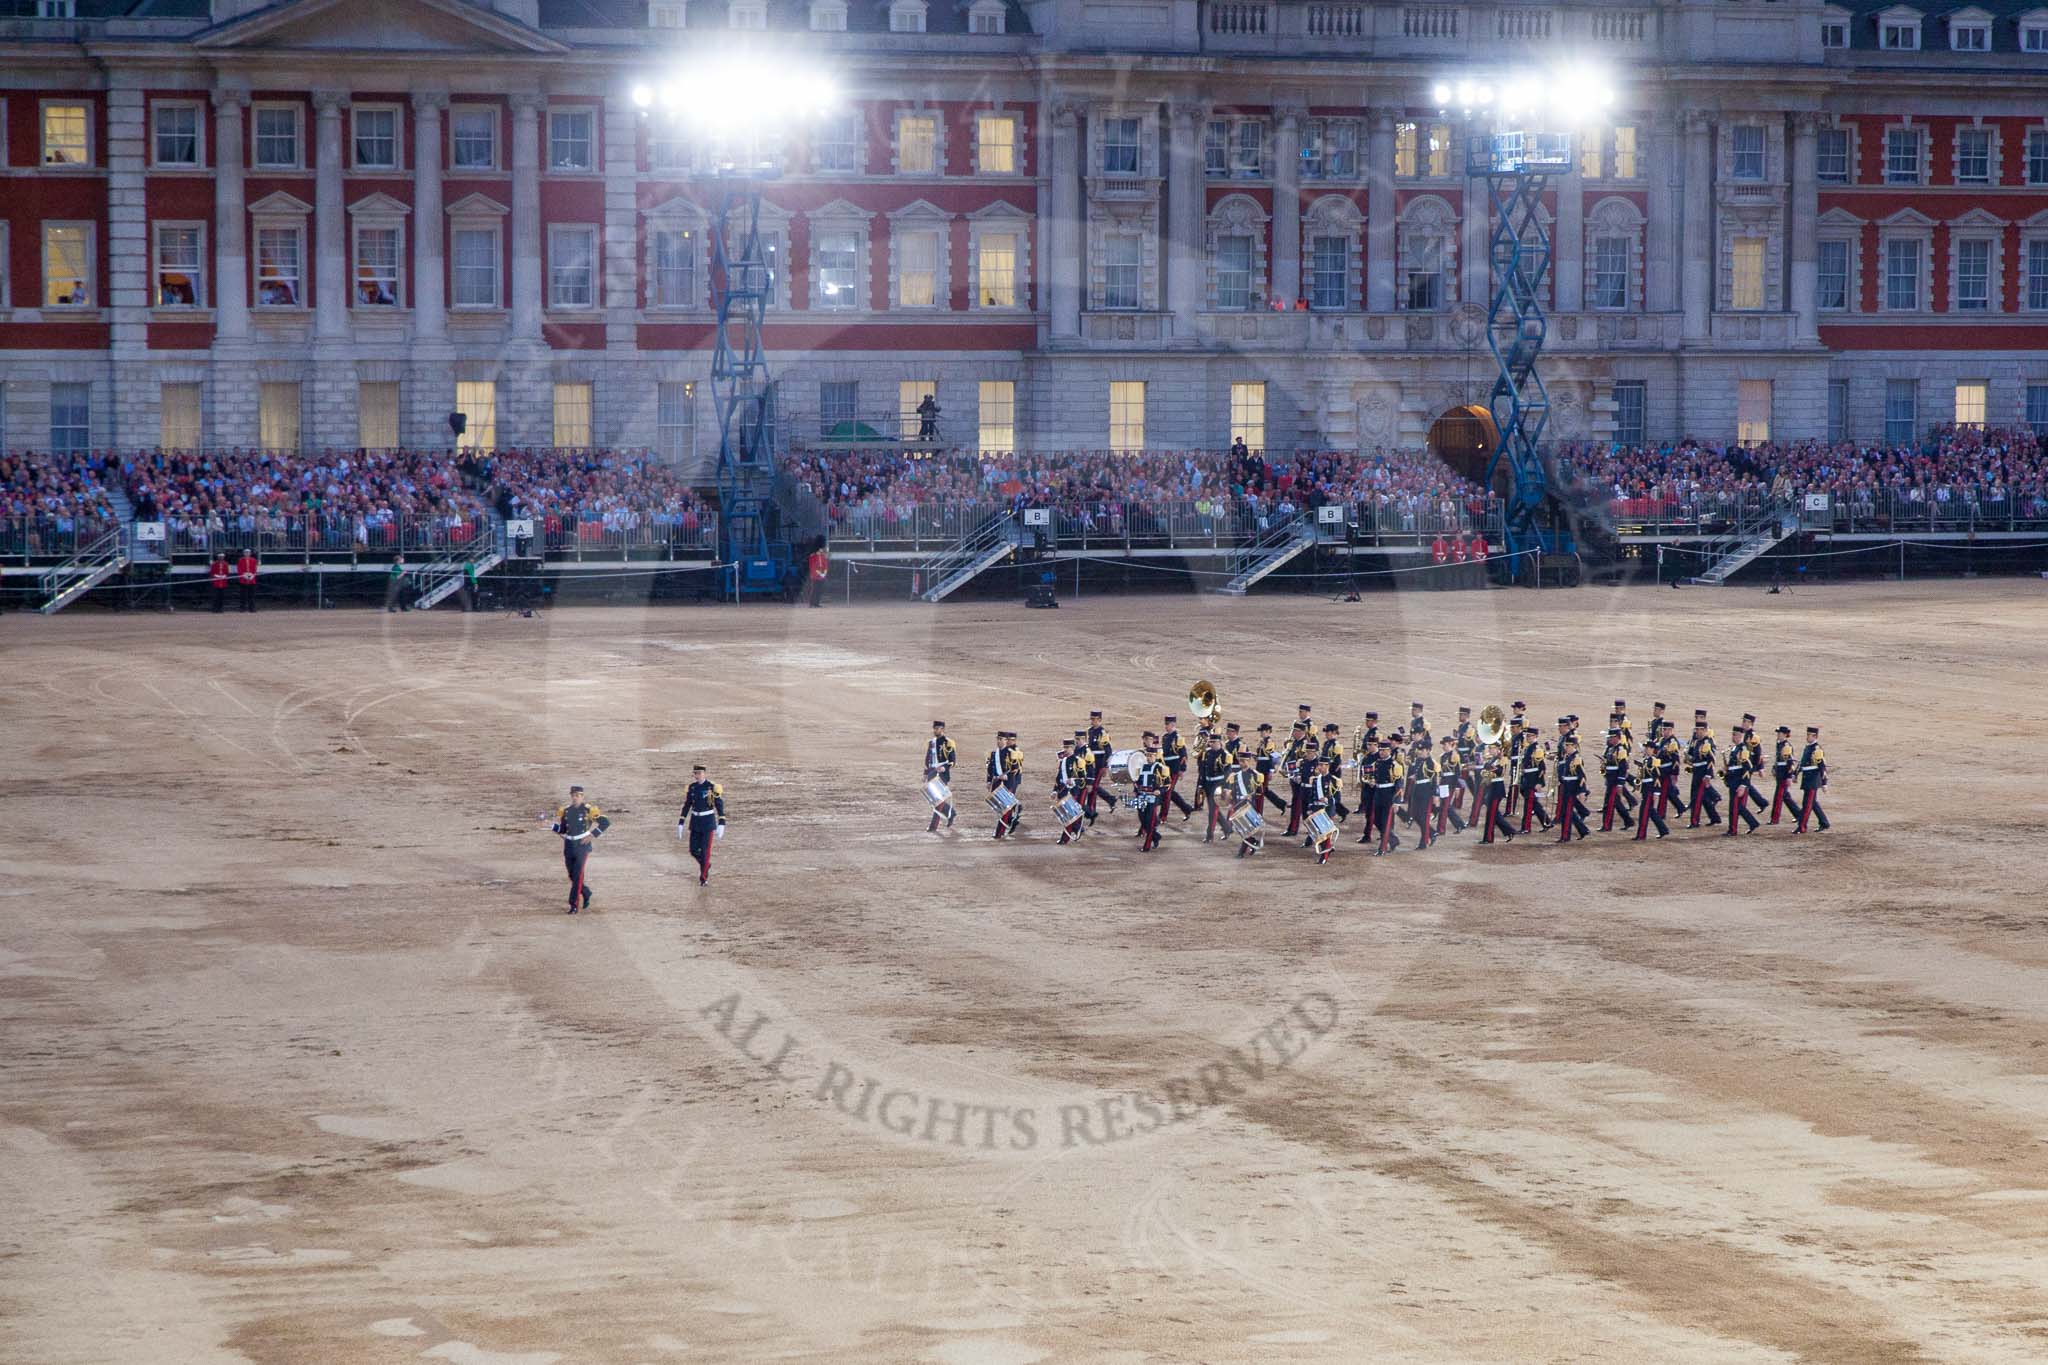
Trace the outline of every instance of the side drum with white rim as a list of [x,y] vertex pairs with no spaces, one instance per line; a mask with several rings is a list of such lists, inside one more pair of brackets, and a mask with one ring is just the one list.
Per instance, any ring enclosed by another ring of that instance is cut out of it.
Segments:
[[1008,814],[1020,804],[1017,797],[1005,787],[998,786],[987,796],[987,804],[992,811],[1000,816]]
[[936,810],[950,802],[950,790],[943,778],[934,776],[924,784],[923,791],[932,809]]
[[1305,828],[1307,833],[1314,839],[1319,840],[1335,836],[1338,831],[1338,824],[1327,812],[1315,811],[1308,816]]
[[1084,818],[1084,811],[1080,803],[1072,797],[1063,797],[1052,804],[1052,812],[1058,822],[1064,826],[1072,824]]
[[1230,824],[1234,833],[1243,838],[1252,838],[1262,830],[1264,823],[1262,814],[1247,803],[1238,807],[1230,816]]

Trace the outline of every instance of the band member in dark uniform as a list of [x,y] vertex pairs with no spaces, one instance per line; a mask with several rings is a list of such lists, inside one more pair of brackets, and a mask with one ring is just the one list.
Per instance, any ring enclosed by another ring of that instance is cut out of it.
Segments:
[[[1021,797],[1023,778],[1023,752],[1015,732],[1007,732],[1003,765],[1005,786],[1012,795]],[[1024,808],[1021,798],[1014,810],[1012,821],[1012,832],[1020,828]]]
[[570,884],[567,914],[576,914],[580,908],[588,909],[592,898],[591,886],[586,875],[586,866],[593,842],[609,829],[610,822],[595,805],[586,804],[583,787],[571,786],[568,802],[556,812],[550,831],[562,836],[564,860]]
[[[1328,812],[1336,783],[1329,773],[1329,760],[1319,752],[1308,760],[1308,779],[1302,787],[1302,801],[1308,814]],[[1312,835],[1303,842],[1314,849],[1318,866],[1327,863],[1336,837],[1332,833],[1318,838]]]
[[1159,737],[1160,755],[1168,770],[1169,780],[1164,800],[1181,811],[1183,823],[1192,817],[1193,807],[1177,790],[1177,785],[1184,773],[1188,762],[1187,746],[1177,731],[1177,717],[1168,714],[1164,719],[1164,731]]
[[1271,789],[1273,773],[1279,757],[1273,743],[1273,726],[1269,723],[1261,723],[1257,728],[1258,738],[1254,753],[1255,767],[1260,779],[1259,791],[1254,798],[1254,809],[1263,813],[1265,803],[1269,800],[1283,813],[1289,809],[1287,800]]
[[1749,802],[1760,812],[1766,804],[1760,790],[1754,785],[1755,775],[1763,770],[1763,758],[1761,742],[1756,733],[1756,717],[1750,713],[1744,713],[1742,728],[1745,746],[1748,751],[1748,769],[1746,789]]
[[1790,795],[1790,784],[1794,777],[1797,765],[1796,755],[1789,726],[1777,726],[1772,769],[1775,787],[1771,808],[1770,823],[1779,824],[1782,812],[1795,804]]
[[1527,736],[1526,703],[1518,700],[1511,704],[1509,731],[1504,752],[1509,767],[1509,788],[1504,806],[1504,814],[1511,819],[1514,815],[1520,790],[1520,772],[1523,747]]
[[1465,789],[1464,762],[1457,749],[1457,740],[1453,734],[1446,734],[1439,742],[1439,753],[1437,758],[1438,788],[1436,799],[1436,838],[1442,838],[1447,825],[1460,833],[1467,827],[1457,807],[1457,795]]
[[1411,746],[1419,740],[1426,745],[1433,745],[1433,738],[1424,714],[1424,703],[1414,700],[1411,704],[1411,717],[1406,728],[1408,739]]
[[1479,774],[1482,787],[1479,799],[1481,808],[1482,843],[1493,844],[1496,830],[1510,843],[1515,835],[1507,822],[1502,808],[1509,788],[1510,761],[1498,743],[1485,746],[1480,762]]
[[1798,771],[1801,793],[1801,801],[1795,833],[1804,833],[1810,816],[1818,821],[1818,830],[1825,831],[1831,827],[1820,802],[1820,792],[1827,782],[1827,768],[1817,726],[1807,726],[1806,742],[1798,760]]
[[[1053,794],[1057,800],[1074,799],[1078,805],[1086,791],[1085,760],[1077,755],[1075,740],[1062,739],[1053,775]],[[1062,831],[1057,842],[1062,845],[1070,843],[1081,835],[1085,824],[1085,806],[1082,814],[1062,824]]]
[[691,782],[686,790],[677,826],[678,838],[687,838],[691,857],[698,863],[700,887],[708,885],[712,848],[727,820],[720,786],[708,779],[704,765],[693,765]]
[[[924,761],[924,775],[927,782],[936,777],[944,782],[950,790],[954,765],[957,760],[957,749],[945,732],[945,722],[936,719],[932,724],[932,734],[927,743]],[[953,825],[956,813],[953,803],[949,800],[934,808],[927,832],[938,833],[941,816],[949,828]]]
[[[1232,813],[1246,805],[1257,812],[1265,779],[1257,768],[1257,755],[1246,749],[1240,749],[1237,755],[1237,765],[1231,776],[1230,796],[1232,800]],[[1263,825],[1260,830],[1242,838],[1236,856],[1242,858],[1255,855],[1263,849]]]
[[1727,837],[1734,837],[1740,832],[1741,822],[1746,821],[1752,834],[1760,827],[1760,822],[1747,806],[1752,757],[1748,733],[1742,726],[1731,728],[1730,745],[1723,760],[1722,775],[1727,785],[1729,808]]
[[1429,746],[1426,731],[1419,733],[1411,731],[1410,754],[1406,770],[1406,793],[1408,816],[1418,831],[1418,850],[1425,850],[1432,844],[1438,775],[1436,760]]
[[1692,807],[1689,827],[1698,828],[1704,812],[1709,826],[1721,823],[1718,811],[1719,794],[1714,784],[1717,753],[1706,720],[1696,714],[1693,736],[1686,748],[1686,759],[1691,781],[1689,796]]
[[1543,830],[1551,828],[1553,821],[1543,807],[1541,796],[1545,773],[1550,756],[1540,737],[1540,726],[1527,725],[1523,732],[1523,745],[1518,762],[1518,782],[1522,813],[1521,832],[1530,832],[1532,819],[1539,821]]
[[1559,843],[1569,842],[1575,830],[1580,839],[1588,838],[1589,831],[1585,819],[1586,809],[1581,800],[1586,784],[1586,778],[1576,735],[1566,735],[1557,761],[1558,797],[1558,823],[1561,827]]
[[1343,803],[1341,773],[1343,759],[1340,727],[1335,723],[1326,723],[1323,728],[1323,734],[1319,756],[1327,762],[1326,776],[1329,782],[1329,812],[1339,823],[1348,818],[1350,812]]
[[1400,847],[1401,840],[1393,828],[1405,776],[1405,768],[1392,735],[1381,737],[1372,770],[1373,784],[1373,823],[1377,825],[1378,843],[1374,857]]
[[1304,783],[1308,774],[1306,759],[1317,751],[1304,720],[1297,720],[1293,725],[1290,739],[1283,755],[1282,766],[1290,786],[1290,802],[1283,808],[1289,810],[1290,814],[1286,835],[1290,838],[1298,832],[1300,821],[1305,813],[1302,808]]
[[[985,777],[986,789],[991,796],[1000,789],[1008,789],[1009,732],[997,731],[995,745],[989,752],[985,764]],[[1017,814],[1022,802],[998,817],[992,838],[1002,840],[1015,827]]]
[[1142,852],[1154,852],[1160,841],[1160,826],[1165,810],[1167,793],[1171,779],[1170,771],[1161,756],[1159,736],[1149,731],[1142,735],[1144,760],[1135,783],[1135,799],[1140,825],[1139,838]]
[[1207,818],[1204,842],[1213,842],[1218,825],[1223,825],[1226,837],[1229,831],[1223,798],[1235,766],[1232,755],[1225,743],[1213,739],[1202,749],[1198,765],[1199,801],[1207,806]]
[[1628,792],[1631,763],[1631,750],[1626,734],[1618,727],[1610,727],[1607,734],[1607,742],[1602,758],[1602,770],[1605,787],[1601,830],[1608,832],[1613,830],[1618,815],[1625,831],[1627,825],[1634,822],[1634,813],[1628,801]]
[[1457,760],[1451,785],[1451,803],[1454,808],[1461,802],[1467,802],[1471,821],[1476,822],[1479,817],[1480,795],[1477,768],[1479,746],[1469,706],[1460,706],[1457,712],[1458,720],[1452,732]]
[[1661,724],[1653,720],[1649,729],[1649,738],[1642,752],[1638,767],[1639,801],[1638,829],[1634,837],[1638,841],[1645,840],[1650,824],[1656,824],[1659,838],[1667,837],[1669,832],[1664,816],[1670,781],[1666,768],[1667,755],[1661,742]]
[[1652,729],[1660,779],[1659,814],[1663,815],[1674,809],[1680,814],[1685,814],[1689,807],[1678,795],[1676,776],[1683,759],[1684,751],[1675,733],[1675,722],[1653,718]]
[[[1087,739],[1091,757],[1092,776],[1088,799],[1086,803],[1088,821],[1092,824],[1097,816],[1102,782],[1107,778],[1113,746],[1103,723],[1101,710],[1090,710]],[[1111,813],[1116,809],[1116,798],[1112,793],[1109,798]]]

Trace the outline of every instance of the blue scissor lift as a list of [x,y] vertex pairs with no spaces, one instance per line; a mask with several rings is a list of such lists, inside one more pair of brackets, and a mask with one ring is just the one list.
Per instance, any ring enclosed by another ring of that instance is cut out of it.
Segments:
[[734,569],[727,590],[740,597],[783,594],[793,579],[794,554],[782,532],[775,500],[777,455],[774,391],[764,351],[762,327],[779,263],[771,258],[760,231],[763,184],[776,177],[772,168],[725,168],[712,177],[720,210],[712,227],[716,329],[711,376],[713,399],[719,422],[718,488],[720,500],[721,552]]

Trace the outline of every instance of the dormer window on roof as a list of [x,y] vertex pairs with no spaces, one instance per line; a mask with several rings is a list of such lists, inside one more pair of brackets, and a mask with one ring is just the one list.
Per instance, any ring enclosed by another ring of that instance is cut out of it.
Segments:
[[648,8],[648,23],[651,28],[680,29],[685,28],[687,12],[687,0],[650,0]]
[[1991,17],[1988,12],[1973,7],[1959,11],[1949,16],[1948,23],[1950,50],[1960,52],[1989,52],[1991,47]]
[[731,0],[728,11],[728,27],[737,30],[764,30],[767,26],[767,9],[766,0]]
[[981,35],[1001,35],[1007,33],[1007,9],[1002,0],[976,0],[969,8],[969,28],[971,33]]
[[2031,53],[2048,53],[2048,10],[2035,10],[2021,16],[2018,22],[2019,44],[2021,51]]
[[1821,30],[1821,42],[1824,49],[1848,48],[1849,43],[1849,33],[1847,18],[1827,17],[1822,19]]
[[810,9],[810,27],[813,31],[826,32],[843,32],[847,30],[847,6],[844,0],[813,0]]
[[1902,6],[1887,10],[1877,16],[1881,49],[1889,51],[1916,51],[1920,49],[1922,15],[1917,11]]
[[892,0],[889,13],[890,31],[898,33],[925,33],[927,26],[927,8],[925,0]]

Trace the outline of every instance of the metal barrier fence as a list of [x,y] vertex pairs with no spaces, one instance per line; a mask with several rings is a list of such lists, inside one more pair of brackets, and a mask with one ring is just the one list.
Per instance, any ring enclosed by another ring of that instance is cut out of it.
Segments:
[[[1081,550],[1183,549],[1191,551],[1231,548],[1254,537],[1284,514],[1273,509],[1220,499],[1137,503],[1108,500],[1055,507],[1048,541],[1056,547]],[[937,551],[951,546],[989,515],[1010,509],[1007,503],[972,501],[922,504],[903,509],[842,508],[834,513],[828,539],[834,551]],[[1468,536],[1480,531],[1498,535],[1498,505],[1475,510],[1460,504],[1368,502],[1347,505],[1348,528],[1336,528],[1329,538],[1368,546],[1424,543],[1438,535]]]
[[[1890,490],[1831,495],[1825,511],[1798,512],[1803,528],[1845,534],[1967,534],[1992,531],[2029,532],[2048,530],[2048,493],[2018,493],[1994,486],[1944,485],[1915,496]],[[1771,499],[1762,493],[1701,494],[1682,499],[1626,499],[1609,501],[1608,509],[1618,531],[1626,534],[1691,537],[1717,534],[1762,511]],[[1804,494],[1794,494],[1792,504],[1796,511]]]
[[490,519],[481,515],[444,514],[424,517],[347,517],[280,513],[194,521],[166,518],[166,552],[174,561],[207,559],[217,552],[235,556],[248,548],[267,559],[333,559],[359,556],[436,555],[463,548],[490,534]]
[[717,514],[708,509],[677,514],[569,512],[546,514],[535,518],[546,558],[576,561],[588,559],[672,559],[687,554],[694,556],[712,551],[716,543]]
[[34,561],[56,561],[67,559],[96,541],[117,525],[115,521],[90,517],[14,515],[0,518],[0,562],[15,562],[26,565]]

